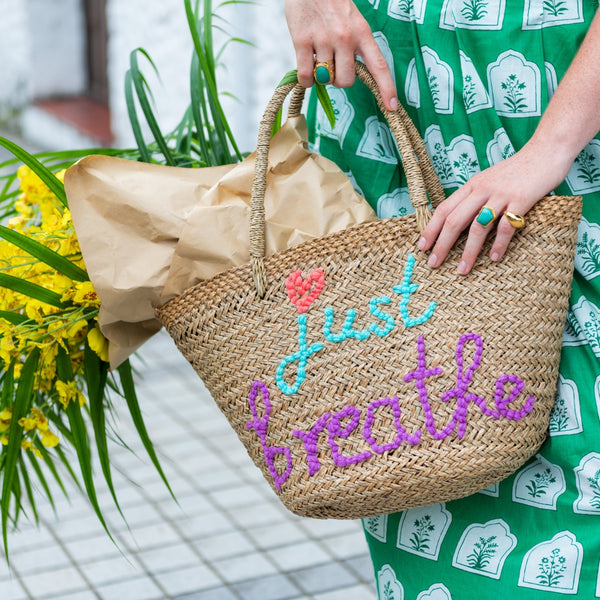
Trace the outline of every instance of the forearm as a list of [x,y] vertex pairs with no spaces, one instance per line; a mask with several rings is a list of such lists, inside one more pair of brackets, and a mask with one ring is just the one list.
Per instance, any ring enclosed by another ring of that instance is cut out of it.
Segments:
[[585,146],[600,130],[600,11],[598,11],[579,50],[556,90],[529,144],[540,149],[551,149],[557,156],[561,164],[566,165],[567,171],[579,153]]

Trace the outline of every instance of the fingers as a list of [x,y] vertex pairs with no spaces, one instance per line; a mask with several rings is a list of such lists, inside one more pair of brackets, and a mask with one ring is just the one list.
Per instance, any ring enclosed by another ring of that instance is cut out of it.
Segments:
[[[303,45],[296,48],[297,72],[298,81],[303,87],[308,88],[314,84],[314,52],[311,44],[309,45]],[[320,58],[319,60],[324,60]]]
[[365,41],[361,44],[361,48],[359,53],[378,85],[384,104],[388,110],[393,111],[398,108],[398,103],[396,87],[388,64],[380,50],[372,35],[363,37]]
[[466,274],[471,271],[480,253],[488,235],[495,233],[495,238],[489,253],[491,260],[500,261],[505,254],[516,229],[503,214],[507,211],[516,211],[501,201],[495,201],[484,195],[478,194],[469,182],[438,206],[419,243],[419,249],[424,250],[432,249],[427,263],[434,268],[439,267],[444,261],[462,233],[468,229],[467,240],[457,270],[460,274]]
[[286,0],[285,9],[289,29],[296,53],[298,80],[300,84],[307,88],[313,85],[315,59],[320,62],[334,60],[335,68],[333,85],[343,88],[352,86],[355,80],[355,69],[354,64],[356,55],[360,55],[381,89],[383,102],[389,111],[398,109],[397,95],[391,71],[374,38],[369,25],[351,0],[323,0],[319,2],[307,0]]

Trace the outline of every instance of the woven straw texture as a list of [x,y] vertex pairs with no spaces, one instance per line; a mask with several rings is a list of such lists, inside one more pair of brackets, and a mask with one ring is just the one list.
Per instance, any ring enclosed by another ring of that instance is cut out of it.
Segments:
[[[256,280],[256,264],[233,269],[200,284],[156,310],[158,317],[206,385],[255,462],[284,504],[298,515],[321,518],[360,518],[467,496],[506,477],[532,456],[544,441],[555,394],[563,326],[566,313],[581,202],[579,198],[554,196],[543,199],[527,215],[527,226],[516,234],[506,257],[498,264],[487,260],[488,246],[468,277],[455,274],[464,242],[464,236],[441,268],[433,270],[427,266],[427,256],[416,249],[422,226],[413,215],[366,224],[303,244],[276,255],[257,260],[264,288]],[[354,309],[355,321],[346,317]]]

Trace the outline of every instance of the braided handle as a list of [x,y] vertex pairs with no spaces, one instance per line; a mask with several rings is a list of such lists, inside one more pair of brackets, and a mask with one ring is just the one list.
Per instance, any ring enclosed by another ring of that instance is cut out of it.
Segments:
[[[407,179],[411,204],[415,207],[417,227],[421,232],[431,217],[432,212],[429,208],[428,191],[433,207],[437,206],[445,197],[443,190],[424,145],[422,139],[404,108],[400,106],[396,111],[388,111],[383,104],[377,84],[364,64],[357,61],[355,64],[357,77],[370,88],[376,99],[378,106],[388,122],[398,147]],[[289,93],[293,91],[287,116],[296,116],[300,113],[305,89],[298,84],[290,83],[277,88],[267,106],[259,127],[254,178],[251,199],[249,232],[250,238],[250,257],[254,284],[259,297],[263,297],[267,289],[266,273],[263,261],[265,253],[265,218],[264,201],[268,163],[268,154],[273,126],[277,115]]]

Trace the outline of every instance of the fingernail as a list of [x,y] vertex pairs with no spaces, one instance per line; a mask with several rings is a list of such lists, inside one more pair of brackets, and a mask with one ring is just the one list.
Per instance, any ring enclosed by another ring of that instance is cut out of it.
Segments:
[[435,254],[431,254],[428,260],[428,265],[432,267],[433,267],[437,266],[437,262],[438,260],[436,255]]
[[390,104],[392,110],[397,110],[399,105],[398,100],[398,99],[394,97],[394,98],[391,99]]
[[461,261],[458,266],[457,269],[457,271],[461,274],[466,274],[467,272],[467,265],[465,261]]
[[425,238],[423,237],[421,237],[418,243],[418,247],[420,250],[424,250],[426,246],[427,242]]
[[495,252],[491,254],[491,260],[494,261],[498,261],[500,259],[500,255],[496,252]]

